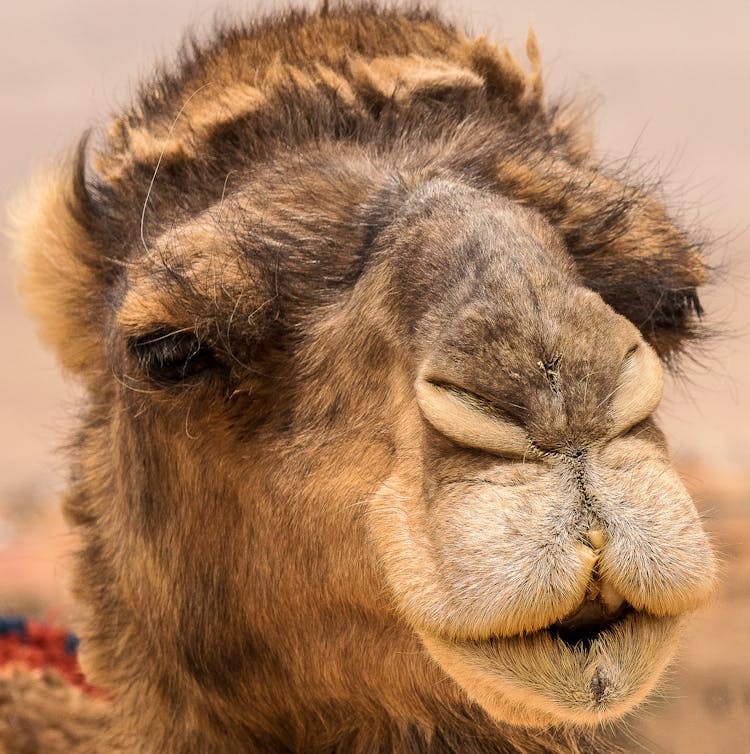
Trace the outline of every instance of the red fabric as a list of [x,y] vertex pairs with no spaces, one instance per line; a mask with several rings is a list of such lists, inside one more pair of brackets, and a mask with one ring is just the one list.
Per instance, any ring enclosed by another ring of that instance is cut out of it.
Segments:
[[24,635],[13,632],[0,635],[0,667],[11,664],[18,665],[31,669],[45,669],[54,670],[69,683],[80,688],[87,693],[98,696],[106,696],[103,690],[88,683],[80,669],[75,652],[66,651],[69,634],[65,629],[48,625],[37,621],[26,621]]

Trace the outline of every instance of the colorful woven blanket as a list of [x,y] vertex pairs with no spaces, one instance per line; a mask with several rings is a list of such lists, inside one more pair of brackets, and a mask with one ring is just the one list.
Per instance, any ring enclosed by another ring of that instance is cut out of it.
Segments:
[[108,706],[106,691],[88,683],[80,669],[77,658],[78,639],[67,630],[41,622],[27,620],[21,617],[0,617],[0,750],[6,754],[50,754],[98,751],[92,744],[97,732],[106,725]]

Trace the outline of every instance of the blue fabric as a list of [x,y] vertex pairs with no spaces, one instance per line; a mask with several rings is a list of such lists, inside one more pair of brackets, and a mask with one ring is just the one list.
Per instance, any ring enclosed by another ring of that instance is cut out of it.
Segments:
[[66,654],[73,655],[77,653],[78,648],[80,644],[80,640],[75,634],[71,633],[67,633],[65,639],[64,650]]
[[[0,637],[15,634],[23,641],[28,638],[27,621],[23,616],[0,616]],[[63,647],[66,654],[73,655],[77,653],[80,643],[79,638],[74,634],[70,632],[65,634]]]
[[25,638],[27,634],[27,624],[26,619],[20,616],[0,616],[0,635],[6,635],[14,633],[19,635],[21,638]]

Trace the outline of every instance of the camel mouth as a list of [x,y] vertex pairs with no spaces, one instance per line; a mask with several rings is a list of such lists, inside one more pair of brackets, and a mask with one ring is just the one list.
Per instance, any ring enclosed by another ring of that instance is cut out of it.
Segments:
[[624,714],[643,700],[674,653],[682,619],[678,616],[657,617],[624,603],[611,612],[596,601],[588,601],[564,618],[540,630],[512,636],[494,636],[481,639],[447,639],[423,634],[422,639],[429,652],[471,697],[497,718],[521,725],[555,724],[596,725]]
[[553,637],[559,639],[570,648],[582,648],[587,649],[609,629],[617,625],[631,615],[636,614],[635,609],[624,600],[616,609],[612,610],[600,600],[589,600],[584,602],[574,611],[563,619],[552,624],[545,630]]

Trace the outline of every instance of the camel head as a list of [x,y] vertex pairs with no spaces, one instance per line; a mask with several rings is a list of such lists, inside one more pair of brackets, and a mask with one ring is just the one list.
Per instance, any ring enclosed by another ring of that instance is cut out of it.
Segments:
[[83,664],[91,679],[112,689],[120,715],[109,745],[131,751],[241,749],[248,745],[308,750],[358,736],[432,735],[438,728],[494,730],[592,725],[619,717],[646,697],[672,656],[685,615],[706,602],[715,584],[714,555],[653,416],[662,396],[662,370],[695,334],[704,265],[698,250],[648,191],[599,167],[569,116],[543,103],[534,41],[529,42],[532,73],[482,40],[470,41],[430,15],[358,11],[292,15],[257,27],[226,31],[172,74],[144,87],[139,104],[116,119],[106,139],[80,147],[77,158],[42,180],[19,231],[27,301],[65,368],[84,384],[88,396],[73,450],[65,512],[83,536],[73,584],[82,608]]

